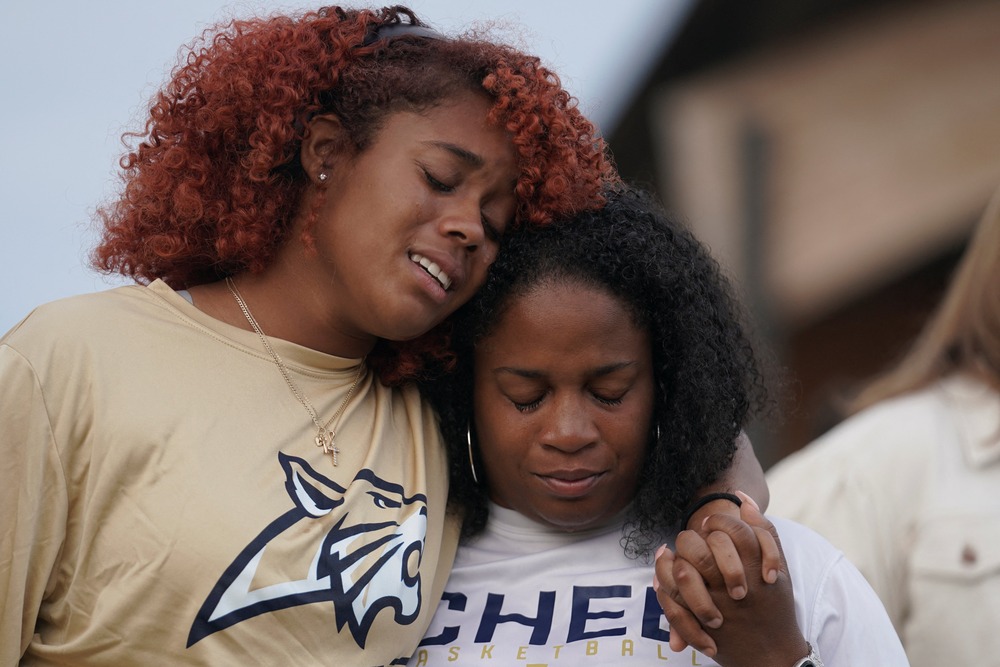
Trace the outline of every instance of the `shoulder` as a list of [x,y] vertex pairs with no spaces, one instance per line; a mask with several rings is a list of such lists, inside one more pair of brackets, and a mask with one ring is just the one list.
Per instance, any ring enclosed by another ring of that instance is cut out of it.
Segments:
[[[866,531],[903,530],[919,510],[921,504],[915,494],[933,474],[935,455],[940,442],[954,439],[943,432],[953,429],[938,390],[932,388],[881,403],[850,418],[820,438],[775,464],[766,474],[771,499],[769,510],[774,514],[792,518],[819,530],[844,548],[870,536]],[[851,546],[851,558],[858,558],[858,552]]]
[[131,285],[94,293],[68,297],[38,306],[1,338],[0,343],[9,351],[22,357],[38,370],[49,368],[56,371],[64,364],[102,355],[114,354],[123,341],[143,336],[141,324],[156,317],[155,313],[164,313],[167,305],[147,286]]
[[7,333],[2,339],[6,343],[41,337],[58,336],[61,332],[69,338],[79,331],[96,325],[113,326],[115,320],[109,320],[109,316],[115,316],[134,307],[136,301],[148,301],[152,296],[148,287],[137,285],[130,285],[99,292],[71,296],[46,303],[35,308]]
[[899,465],[923,465],[931,461],[934,449],[941,440],[942,430],[952,428],[947,416],[949,407],[939,386],[934,386],[880,403],[847,419],[803,448],[781,460],[769,470],[767,476],[769,485],[781,487],[814,475],[826,478],[846,474],[864,474],[879,480],[889,473],[899,472]]
[[850,417],[815,441],[812,446],[817,451],[842,449],[846,451],[855,448],[870,451],[874,448],[886,450],[903,447],[911,451],[914,443],[928,443],[941,422],[941,415],[948,410],[941,389],[937,384],[923,389],[883,401]]

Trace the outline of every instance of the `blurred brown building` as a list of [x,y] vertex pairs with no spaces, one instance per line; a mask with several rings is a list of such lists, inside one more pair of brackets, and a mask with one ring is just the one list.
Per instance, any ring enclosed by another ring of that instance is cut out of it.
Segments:
[[741,288],[762,335],[787,378],[782,423],[754,435],[759,457],[766,466],[818,436],[842,417],[838,402],[855,385],[892,362],[907,346],[938,299],[971,228],[1000,180],[1000,0],[911,0],[903,2],[808,0],[706,0],[693,3],[681,28],[609,137],[618,165],[625,177],[655,189],[710,247]]

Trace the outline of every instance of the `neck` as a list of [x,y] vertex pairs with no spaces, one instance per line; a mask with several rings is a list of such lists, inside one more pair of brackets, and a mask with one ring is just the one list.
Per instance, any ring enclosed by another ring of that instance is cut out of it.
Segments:
[[[375,344],[375,337],[353,335],[339,330],[336,323],[336,314],[328,311],[317,295],[304,287],[289,288],[294,282],[279,280],[268,271],[261,274],[242,273],[232,278],[250,313],[266,336],[284,340],[331,355],[349,358],[365,357]],[[190,289],[194,305],[207,314],[229,324],[250,331],[254,330],[224,280],[214,283],[197,286]]]

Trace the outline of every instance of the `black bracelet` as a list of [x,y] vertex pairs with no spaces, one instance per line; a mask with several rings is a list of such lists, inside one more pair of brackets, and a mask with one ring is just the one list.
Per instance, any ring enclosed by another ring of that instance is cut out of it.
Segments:
[[684,513],[680,526],[680,530],[684,530],[688,528],[688,523],[694,514],[705,505],[716,500],[727,500],[733,503],[739,508],[742,504],[741,498],[733,494],[722,492],[711,493],[701,497],[692,504]]

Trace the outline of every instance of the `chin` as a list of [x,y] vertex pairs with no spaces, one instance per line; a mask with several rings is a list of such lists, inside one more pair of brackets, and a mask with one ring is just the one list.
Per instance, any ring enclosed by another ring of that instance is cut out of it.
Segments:
[[435,327],[440,324],[441,320],[434,320],[436,321],[418,324],[408,327],[400,327],[397,322],[393,331],[387,331],[377,337],[394,342],[407,342],[415,340],[430,332]]
[[591,513],[578,511],[567,512],[536,513],[537,520],[557,530],[568,532],[574,532],[591,529],[605,525],[611,519],[605,512],[595,512]]
[[401,316],[389,323],[386,329],[392,329],[379,337],[389,340],[403,342],[417,339],[428,333],[443,322],[448,315],[440,315],[430,316],[424,314],[410,317]]

